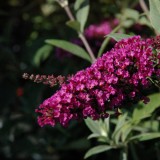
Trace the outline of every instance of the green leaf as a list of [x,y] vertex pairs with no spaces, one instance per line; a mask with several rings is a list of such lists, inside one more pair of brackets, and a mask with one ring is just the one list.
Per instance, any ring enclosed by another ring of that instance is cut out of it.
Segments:
[[152,26],[150,22],[146,17],[143,16],[139,18],[138,23],[142,25],[145,25],[149,27],[153,27]]
[[136,108],[134,110],[132,117],[133,122],[138,123],[139,123],[140,120],[148,117],[151,116],[151,113],[160,106],[160,93],[157,93],[153,94],[149,96],[150,100],[151,101],[147,104],[142,103],[144,102],[140,102],[135,106]]
[[107,137],[107,133],[105,129],[104,124],[102,120],[95,120],[97,121],[90,119],[92,118],[87,118],[85,121],[85,122],[87,126],[94,134],[98,134],[100,136]]
[[84,158],[85,159],[93,155],[104,152],[105,151],[107,151],[113,148],[112,146],[104,145],[101,145],[94,147],[89,150],[88,151],[85,155]]
[[91,133],[93,134],[89,135],[87,139],[97,138],[101,136],[102,135],[95,133]]
[[42,61],[46,60],[49,56],[52,50],[52,46],[49,45],[45,45],[40,48],[38,50],[35,54],[33,59],[33,63],[35,66],[39,66],[41,61]]
[[121,114],[118,118],[118,121],[115,129],[113,133],[113,137],[115,133],[116,134],[117,131],[126,123],[127,113],[126,113],[122,115]]
[[160,138],[160,132],[154,132],[152,133],[142,133],[139,135],[131,137],[130,140],[134,140],[143,141],[149,140],[157,138]]
[[129,122],[126,121],[127,115],[127,113],[119,116],[117,124],[114,131],[112,135],[112,138],[117,145],[119,140],[120,140],[120,136],[122,135],[122,130],[121,130],[123,126],[127,124]]
[[158,120],[153,120],[149,121],[146,121],[142,123],[142,127],[146,127],[145,128],[151,131],[155,131],[158,132],[159,128],[159,124]]
[[80,29],[80,23],[77,21],[67,21],[66,24],[68,26],[76,31],[78,31],[79,33]]
[[80,21],[80,27],[82,33],[84,29],[84,27],[85,25],[88,17],[89,9],[89,0],[76,0],[74,7],[74,8],[76,12],[76,18],[79,23]]
[[106,130],[108,136],[110,133],[110,118],[108,117],[109,118],[105,118],[104,123]]
[[99,121],[94,121],[90,118],[86,118],[88,119],[85,119],[85,122],[88,128],[95,134],[96,134],[100,135],[100,131],[101,125],[100,127]]
[[124,19],[131,19],[135,21],[137,21],[139,17],[139,12],[137,10],[126,8],[128,9],[124,9],[123,12]]
[[156,31],[160,33],[160,26],[159,28],[160,24],[160,1],[158,0],[149,0],[150,12],[149,11],[150,16],[150,20],[153,27]]
[[122,130],[122,142],[125,142],[127,140],[128,136],[131,132],[134,126],[131,126],[133,125],[129,122],[127,123],[125,123],[127,124],[123,126],[121,130]]
[[82,48],[75,44],[68,42],[64,40],[48,39],[50,40],[46,40],[46,43],[50,44],[63,49],[75,55],[88,61],[91,62],[90,58],[86,51]]
[[120,41],[120,40],[128,38],[133,36],[134,35],[130,35],[118,33],[112,33],[105,36],[115,39],[116,41]]

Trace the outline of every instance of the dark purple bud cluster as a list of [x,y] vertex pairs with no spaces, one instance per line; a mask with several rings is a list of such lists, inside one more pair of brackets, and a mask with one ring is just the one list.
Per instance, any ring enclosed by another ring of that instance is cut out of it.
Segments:
[[50,85],[48,86],[53,87],[58,84],[61,85],[64,83],[65,79],[65,77],[60,75],[56,77],[53,75],[38,75],[40,74],[36,75],[32,74],[31,75],[27,73],[25,73],[21,76],[25,79],[29,79],[36,83],[42,83],[46,85]]

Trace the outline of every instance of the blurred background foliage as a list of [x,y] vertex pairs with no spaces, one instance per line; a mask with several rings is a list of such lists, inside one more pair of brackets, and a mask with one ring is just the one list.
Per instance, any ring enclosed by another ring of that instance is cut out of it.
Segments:
[[[37,74],[43,74],[66,75],[71,74],[90,65],[89,63],[77,57],[68,55],[58,56],[55,53],[55,48],[44,43],[45,40],[53,38],[69,40],[77,37],[77,33],[65,25],[68,18],[62,8],[52,0],[8,0],[6,1],[1,1],[0,10],[0,87],[1,91],[0,96],[0,159],[33,160],[51,160],[76,159],[78,160],[83,159],[85,153],[92,145],[97,143],[95,141],[89,142],[86,137],[91,133],[84,123],[85,122],[72,122],[67,129],[57,126],[54,128],[49,127],[41,128],[38,125],[36,119],[35,108],[46,98],[52,95],[58,87],[50,88],[41,84],[36,84],[22,79],[22,74],[25,72]],[[140,13],[141,11],[137,1],[125,0],[126,1],[114,0],[101,0],[97,1],[90,1],[90,12],[87,25],[100,22],[106,19],[111,19],[121,12],[125,7],[138,8]],[[145,151],[146,147],[156,143],[155,141],[139,145],[138,147]],[[144,30],[143,28],[144,35],[153,35],[153,31],[148,27],[146,25]],[[135,33],[134,28],[124,28],[123,32],[130,33]],[[108,156],[113,158],[116,151],[113,150]],[[75,0],[69,0],[69,1],[72,10]],[[150,147],[150,149],[150,158],[154,153]],[[99,158],[103,158],[102,154]]]

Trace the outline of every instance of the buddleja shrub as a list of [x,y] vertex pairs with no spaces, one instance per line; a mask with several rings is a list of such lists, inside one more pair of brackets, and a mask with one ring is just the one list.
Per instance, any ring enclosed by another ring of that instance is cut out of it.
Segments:
[[[65,10],[70,19],[67,25],[76,30],[81,41],[80,46],[75,43],[68,42],[63,40],[46,40],[47,43],[58,47],[93,63],[89,67],[83,70],[79,71],[74,75],[66,77],[61,76],[55,77],[53,76],[35,75],[24,74],[24,78],[33,80],[36,82],[42,82],[51,86],[59,84],[61,88],[49,98],[42,103],[36,111],[38,114],[38,122],[41,127],[47,125],[54,126],[59,123],[66,128],[71,120],[80,120],[90,118],[95,121],[104,119],[110,117],[110,111],[119,116],[119,109],[127,107],[137,103],[142,100],[145,105],[151,100],[144,94],[145,90],[150,88],[153,86],[160,88],[160,36],[156,36],[155,38],[143,38],[139,35],[132,36],[124,34],[114,34],[119,29],[125,27],[130,22],[129,19],[134,21],[129,25],[133,25],[133,22],[139,19],[140,15],[136,10],[128,10],[124,12],[133,13],[129,16],[125,14],[118,23],[118,27],[113,30],[104,41],[100,43],[98,55],[99,58],[95,58],[95,54],[93,54],[92,49],[88,43],[84,33],[89,30],[90,36],[92,32],[101,35],[105,29],[105,27],[100,29],[98,25],[96,27],[96,32],[93,26],[84,31],[84,27],[86,22],[89,10],[89,1],[77,0],[74,7],[76,15],[75,19],[69,8],[67,0],[59,0],[58,2]],[[160,16],[159,10],[160,2],[155,0],[150,1],[150,11],[148,15],[151,19],[151,23],[155,29],[155,33],[159,32],[159,28]],[[109,42],[110,37],[111,37],[118,41],[111,50],[104,52],[105,47]],[[86,158],[93,154],[99,153],[108,149],[108,146],[106,149],[101,146],[93,149],[87,153]],[[146,7],[144,1],[140,1],[142,8]],[[156,136],[153,136],[149,139],[160,137],[156,132]],[[88,127],[93,131],[91,126],[87,123]],[[125,140],[130,132],[128,132],[124,139]],[[155,108],[160,104],[159,102]]]

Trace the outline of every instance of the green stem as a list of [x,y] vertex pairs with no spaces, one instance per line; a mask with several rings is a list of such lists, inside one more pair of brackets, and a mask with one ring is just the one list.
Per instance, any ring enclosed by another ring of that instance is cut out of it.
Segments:
[[[109,43],[110,37],[106,37],[108,38],[105,38],[98,53],[98,57],[100,57],[104,51],[108,43]],[[112,30],[113,31],[109,33],[111,34],[112,33],[118,32],[117,31],[121,28],[122,24],[121,22],[119,25]]]
[[96,59],[92,51],[90,46],[89,46],[88,42],[85,37],[82,33],[79,33],[79,37],[82,41],[85,46],[85,47],[89,54],[91,58],[92,62],[93,63]]

